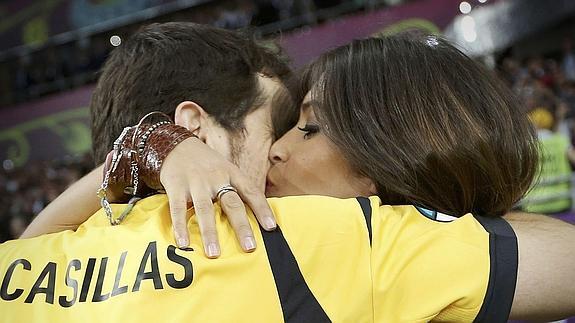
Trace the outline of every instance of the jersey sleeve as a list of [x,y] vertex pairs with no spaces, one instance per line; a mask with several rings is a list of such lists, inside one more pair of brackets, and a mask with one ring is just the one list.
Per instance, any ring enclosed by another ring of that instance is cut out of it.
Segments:
[[506,322],[510,313],[516,286],[518,267],[518,245],[515,233],[509,223],[501,217],[494,217],[490,218],[486,217],[476,216],[476,220],[480,222],[483,227],[489,234],[490,272],[488,286],[481,309],[474,322]]
[[475,217],[470,214],[457,218],[411,206],[379,206],[377,199],[372,199],[372,267],[375,321],[414,322],[506,322],[512,304],[517,272],[517,242],[511,227],[502,218],[491,218]]

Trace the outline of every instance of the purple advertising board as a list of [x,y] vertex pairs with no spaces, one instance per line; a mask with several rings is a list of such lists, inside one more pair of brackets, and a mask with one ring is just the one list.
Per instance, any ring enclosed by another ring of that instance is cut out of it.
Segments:
[[55,95],[36,101],[0,110],[0,160],[10,159],[15,166],[22,166],[32,160],[48,160],[70,155],[78,155],[88,152],[91,148],[88,105],[94,85],[89,85],[61,94]]
[[303,65],[327,50],[346,44],[354,39],[368,37],[373,35],[393,33],[415,28],[424,30],[433,33],[440,33],[459,13],[459,0],[425,0],[423,1],[415,1],[404,5],[382,9],[367,13],[347,17],[334,20],[313,28],[305,27],[298,31],[287,34],[282,38],[280,43],[292,60],[294,67]]

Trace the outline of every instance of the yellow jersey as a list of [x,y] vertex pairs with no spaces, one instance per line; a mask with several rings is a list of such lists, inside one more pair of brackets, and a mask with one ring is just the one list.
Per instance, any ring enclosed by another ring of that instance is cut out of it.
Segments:
[[[511,228],[503,219],[477,217],[470,214],[457,218],[418,207],[381,205],[379,198],[340,199],[316,196],[276,198],[268,200],[278,221],[278,229],[271,232],[260,230],[252,214],[250,218],[258,248],[252,253],[243,253],[229,223],[217,207],[216,219],[222,253],[218,259],[207,259],[204,255],[198,226],[191,208],[189,214],[190,247],[183,250],[175,247],[167,198],[163,194],[140,200],[122,224],[112,227],[101,209],[76,230],[50,234],[30,239],[10,241],[0,244],[0,322],[371,322],[505,322],[509,314],[514,292],[517,272],[517,241]],[[116,213],[121,213],[124,205],[112,205]]]

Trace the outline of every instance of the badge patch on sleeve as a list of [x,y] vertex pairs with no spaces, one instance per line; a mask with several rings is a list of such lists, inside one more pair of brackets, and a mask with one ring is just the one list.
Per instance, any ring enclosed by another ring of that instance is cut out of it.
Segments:
[[415,207],[421,214],[430,219],[439,222],[452,222],[452,221],[457,219],[457,217],[452,216],[432,210],[417,206],[415,206]]

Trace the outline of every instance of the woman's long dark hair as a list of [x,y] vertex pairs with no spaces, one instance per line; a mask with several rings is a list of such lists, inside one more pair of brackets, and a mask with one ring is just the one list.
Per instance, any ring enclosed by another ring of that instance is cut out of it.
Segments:
[[324,54],[303,71],[299,103],[307,91],[312,90],[312,99],[318,103],[315,112],[326,133],[357,172],[372,179],[384,204],[416,204],[454,215],[462,215],[469,212],[480,215],[497,216],[505,214],[527,191],[536,172],[537,158],[536,134],[523,110],[510,90],[488,70],[462,53],[448,42],[434,36],[395,35],[386,37],[358,40]]

